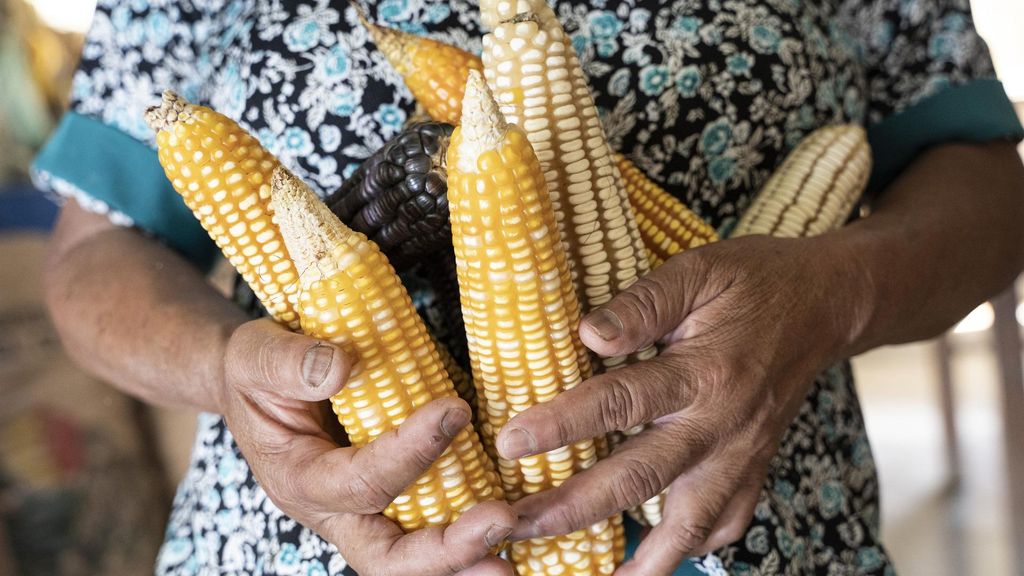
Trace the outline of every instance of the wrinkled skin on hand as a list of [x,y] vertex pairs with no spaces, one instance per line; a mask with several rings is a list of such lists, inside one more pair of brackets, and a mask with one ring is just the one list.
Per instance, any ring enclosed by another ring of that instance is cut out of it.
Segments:
[[659,341],[664,346],[659,357],[594,377],[548,403],[536,406],[514,418],[500,433],[497,444],[503,456],[510,458],[546,451],[581,439],[652,422],[652,427],[618,447],[612,456],[551,491],[529,497],[514,505],[521,517],[512,538],[566,533],[640,503],[669,488],[663,522],[652,530],[629,561],[616,574],[649,576],[670,573],[685,557],[700,555],[739,539],[749,525],[769,464],[819,372],[843,357],[862,315],[856,295],[864,282],[841,249],[816,239],[783,239],[755,236],[721,242],[677,255],[581,322],[581,338],[592,351],[605,356],[623,355]]
[[261,486],[280,509],[333,544],[361,575],[511,575],[511,565],[489,553],[512,531],[516,517],[507,503],[492,501],[476,505],[447,528],[427,528],[406,534],[381,512],[443,453],[454,436],[470,421],[470,410],[464,401],[454,398],[440,399],[418,409],[399,429],[385,434],[361,449],[339,445],[340,427],[322,401],[341,389],[351,369],[351,361],[334,345],[288,331],[267,318],[242,324],[230,337],[225,355],[223,396],[221,402],[228,427]]

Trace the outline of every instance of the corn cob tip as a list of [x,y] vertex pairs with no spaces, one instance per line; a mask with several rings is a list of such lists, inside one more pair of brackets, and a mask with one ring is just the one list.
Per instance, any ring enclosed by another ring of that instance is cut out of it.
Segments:
[[547,13],[550,9],[544,0],[481,0],[480,5],[481,20],[484,27],[492,30],[501,24],[509,22],[518,22],[529,20],[539,22],[548,17]]
[[507,131],[508,125],[482,75],[479,71],[471,70],[468,77],[463,102],[459,159],[460,164],[459,168],[467,172],[476,172],[475,159],[484,151],[496,149]]
[[358,19],[363,26],[372,31],[375,25],[370,22],[364,8],[357,2],[354,1],[349,3],[355,11]]
[[357,17],[363,26],[367,28],[373,41],[394,68],[404,75],[408,66],[406,55],[408,42],[415,37],[396,29],[378,25],[370,21],[363,8],[354,2],[351,2],[357,12]]
[[170,89],[163,91],[162,100],[159,105],[150,107],[146,110],[144,117],[148,125],[156,132],[163,130],[169,130],[171,126],[177,122],[186,120],[190,115],[188,108],[190,104],[186,99],[180,96]]
[[331,263],[330,251],[351,233],[305,183],[285,168],[279,166],[273,173],[271,182],[270,207],[293,262],[302,279],[310,275],[313,281],[334,272],[323,267]]

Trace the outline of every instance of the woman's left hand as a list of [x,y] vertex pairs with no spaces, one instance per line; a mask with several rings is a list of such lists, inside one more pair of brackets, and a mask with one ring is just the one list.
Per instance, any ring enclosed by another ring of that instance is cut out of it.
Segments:
[[660,342],[664,348],[658,357],[591,378],[575,388],[514,418],[499,434],[496,444],[504,458],[518,458],[653,421],[654,425],[617,448],[613,455],[553,490],[525,498],[514,506],[521,518],[512,538],[568,533],[641,503],[669,487],[663,521],[642,542],[634,558],[616,574],[670,574],[684,557],[703,554],[741,538],[749,523],[769,466],[782,437],[797,414],[817,374],[849,353],[850,341],[868,312],[859,300],[870,292],[850,255],[826,238],[784,239],[756,236],[723,241],[675,256],[581,323],[582,342],[599,355],[617,357]]

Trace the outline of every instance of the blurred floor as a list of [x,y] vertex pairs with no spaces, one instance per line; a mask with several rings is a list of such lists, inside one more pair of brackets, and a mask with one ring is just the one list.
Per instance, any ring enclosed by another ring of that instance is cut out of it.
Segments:
[[953,486],[946,456],[940,407],[935,342],[879,349],[854,360],[854,368],[881,482],[883,538],[901,574],[937,576],[975,574],[990,576],[1011,576],[1017,573],[1012,565],[1009,504],[1005,480],[1004,442],[1000,417],[1000,394],[996,360],[989,344],[989,332],[952,336],[952,364],[961,464],[959,489]]
[[[83,374],[61,350],[54,332],[43,311],[40,294],[40,273],[46,239],[37,232],[0,230],[0,398],[0,535],[6,535],[0,547],[0,574],[12,574],[15,563],[24,573],[74,576],[151,573],[156,550],[161,541],[170,502],[168,486],[141,421],[138,405],[105,384]],[[0,211],[11,207],[0,202]]]

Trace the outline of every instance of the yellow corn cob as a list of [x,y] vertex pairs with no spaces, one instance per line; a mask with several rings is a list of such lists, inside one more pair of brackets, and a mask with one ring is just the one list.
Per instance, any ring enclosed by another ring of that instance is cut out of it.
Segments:
[[413,96],[433,120],[457,125],[461,114],[461,106],[467,74],[471,70],[482,70],[482,64],[478,58],[463,50],[445,43],[370,23],[361,9],[357,9],[359,18],[369,31],[376,45],[402,77]]
[[[586,79],[569,39],[545,0],[492,0],[481,3],[481,13],[486,21],[498,23],[483,39],[484,72],[507,121],[523,127],[542,167],[563,242],[566,246],[578,295],[584,314],[606,303],[649,271],[651,265],[621,178],[611,154]],[[597,358],[599,369],[608,370],[657,355],[653,345],[627,357]],[[643,427],[624,432],[628,435],[638,433]],[[659,494],[649,506],[658,505]]]
[[[448,152],[450,212],[461,298],[475,382],[489,433],[494,434],[515,415],[580,383],[589,371],[588,356],[579,341],[577,331],[580,313],[564,249],[556,236],[554,215],[538,162],[522,129],[506,124],[478,72],[470,72],[461,125],[455,132]],[[520,576],[566,574],[611,574],[623,551],[619,515],[568,535],[514,543],[511,556]],[[586,440],[550,452],[513,461],[499,459],[499,469],[507,497],[512,501],[560,485],[567,477],[596,463],[594,441]]]
[[[399,426],[414,410],[432,400],[456,395],[437,351],[400,280],[375,244],[344,226],[307,186],[281,167],[273,176],[271,204],[282,234],[300,274],[299,313],[305,334],[335,342],[358,361],[344,389],[332,398],[333,407],[354,446],[364,446],[378,436]],[[384,511],[407,531],[429,526],[449,524],[475,503],[503,497],[499,480],[471,425],[462,430],[437,462]]]
[[191,104],[171,91],[165,91],[160,105],[146,111],[146,120],[157,133],[158,158],[172,184],[231,263],[238,271],[273,317],[295,330],[299,324],[295,307],[298,275],[275,226],[268,206],[270,178],[280,163],[258,141],[232,120],[206,107]]
[[820,128],[802,141],[773,174],[738,222],[732,236],[763,234],[782,237],[801,237],[817,235],[842,226],[866,186],[871,170],[871,154],[865,131],[860,126],[847,124]]
[[446,372],[451,380],[457,395],[468,403],[474,411],[477,409],[476,391],[471,380],[464,370],[459,366],[446,347],[435,339],[432,339]]
[[650,257],[652,268],[658,266],[668,258],[685,250],[716,241],[718,237],[714,229],[695,214],[683,203],[650,180],[628,158],[617,154],[616,161],[642,236]]

